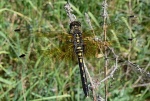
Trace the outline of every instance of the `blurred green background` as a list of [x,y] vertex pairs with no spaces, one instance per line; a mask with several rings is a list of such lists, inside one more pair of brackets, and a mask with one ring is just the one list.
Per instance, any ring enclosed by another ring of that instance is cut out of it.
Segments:
[[[55,47],[59,49],[59,45],[62,43],[57,39],[64,40],[60,35],[69,31],[69,19],[64,8],[66,1],[60,0],[0,0],[0,101],[92,101],[92,97],[84,98],[84,94],[82,90],[79,69],[77,62],[73,63],[58,56],[59,58],[52,57],[54,50],[50,53],[48,51]],[[117,71],[114,74],[114,79],[110,79],[107,81],[108,91],[107,90],[108,101],[150,101],[150,75],[148,71],[150,71],[150,9],[150,0],[108,0],[107,36],[107,40],[111,43],[110,47],[114,48],[115,54],[119,56],[118,67]],[[69,0],[74,11],[73,12],[82,25],[83,31],[88,31],[90,28],[83,13],[89,14],[93,28],[98,32],[97,36],[102,36],[103,14],[102,4],[103,0]],[[89,58],[88,61],[92,66],[87,66],[93,79],[98,79],[99,81],[103,79],[103,75],[104,59]],[[104,98],[104,85],[103,83],[97,88],[96,94]],[[108,71],[112,71],[112,67],[114,60],[110,59],[108,69]],[[54,33],[58,33],[52,37],[48,35]],[[126,61],[130,61],[136,65],[131,65]],[[18,57],[24,53],[25,57]],[[22,29],[19,31],[14,31],[15,29]]]

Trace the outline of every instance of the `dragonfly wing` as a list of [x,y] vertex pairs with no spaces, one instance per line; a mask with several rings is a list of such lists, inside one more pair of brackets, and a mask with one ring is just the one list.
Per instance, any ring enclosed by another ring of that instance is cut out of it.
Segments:
[[45,56],[48,56],[48,54],[51,58],[59,60],[64,60],[69,62],[70,61],[75,61],[76,63],[77,59],[76,61],[76,56],[74,52],[73,45],[73,44],[69,42],[63,43],[63,42],[59,44],[61,45],[53,47],[52,48],[48,50],[44,50],[43,52]]

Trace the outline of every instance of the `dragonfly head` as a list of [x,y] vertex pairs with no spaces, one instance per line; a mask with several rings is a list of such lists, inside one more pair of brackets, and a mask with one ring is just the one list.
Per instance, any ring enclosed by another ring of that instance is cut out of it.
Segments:
[[74,21],[70,23],[70,29],[72,29],[74,27],[81,27],[81,23],[78,21]]
[[81,23],[78,21],[74,21],[70,23],[70,34],[74,34],[73,33],[75,30],[81,32],[82,32],[81,29]]

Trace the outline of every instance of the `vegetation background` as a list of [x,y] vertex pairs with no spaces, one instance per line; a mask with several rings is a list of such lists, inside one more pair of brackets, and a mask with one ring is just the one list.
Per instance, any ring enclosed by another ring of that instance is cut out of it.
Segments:
[[[57,38],[57,36],[49,37],[47,32],[52,31],[55,33],[60,32],[67,32],[69,28],[69,19],[64,8],[66,1],[60,0],[0,0],[0,101],[70,101],[92,101],[92,98],[84,98],[84,94],[82,90],[80,77],[78,64],[72,64],[71,62],[67,62],[62,58],[52,58],[53,53],[49,54],[40,50],[48,50],[59,45]],[[119,57],[118,68],[114,75],[114,79],[109,79],[107,83],[108,85],[108,92],[107,90],[108,101],[150,101],[150,73],[149,75],[150,67],[150,18],[150,0],[108,0],[108,6],[107,35],[107,39],[111,44],[111,46]],[[93,28],[98,29],[100,34],[102,33],[103,18],[102,16],[103,12],[102,5],[103,0],[70,0],[71,5],[77,18],[82,24],[83,30],[89,30],[89,28],[84,15],[85,12],[89,14]],[[103,59],[89,59],[94,68],[88,68],[93,78],[98,78],[102,79],[100,75],[103,73],[104,61]],[[97,91],[97,94],[104,98],[104,84],[102,84]],[[16,29],[22,29],[20,32],[14,31]],[[130,60],[135,65],[128,64]],[[40,32],[45,32],[47,36],[45,36]],[[25,56],[19,57],[19,56],[25,53]]]

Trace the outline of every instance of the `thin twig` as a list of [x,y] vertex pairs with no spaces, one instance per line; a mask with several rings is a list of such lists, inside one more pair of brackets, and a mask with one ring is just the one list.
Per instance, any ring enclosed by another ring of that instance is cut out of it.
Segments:
[[135,87],[140,87],[147,86],[145,87],[150,86],[150,83],[146,83],[142,84],[132,85],[132,87],[137,88]]
[[93,97],[94,101],[96,101],[96,95],[95,97],[96,93],[95,95],[95,88],[97,87],[95,87],[92,79],[86,65],[84,59],[83,61],[85,68],[86,73],[90,81],[91,86],[92,90]]
[[[104,0],[102,5],[103,7],[103,22],[104,20],[103,24],[103,28],[104,40],[104,45],[106,43],[107,39],[106,40],[107,36],[107,30],[106,25],[107,27],[106,22],[108,16],[107,12],[107,8],[108,4],[107,6],[107,0]],[[104,73],[104,78],[106,78],[107,72],[108,63],[107,56],[107,47],[106,44],[104,48],[105,48],[104,56],[105,54],[105,60]],[[105,101],[107,101],[107,82],[105,79]]]
[[110,49],[113,54],[115,59],[115,63],[114,64],[113,69],[109,75],[104,78],[104,79],[100,81],[98,85],[102,84],[101,83],[106,81],[107,79],[112,78],[113,78],[113,76],[115,72],[118,68],[118,55],[116,55],[116,54],[113,49],[114,48],[108,47],[108,49]]
[[89,16],[86,12],[85,15],[85,17],[88,24],[90,28],[91,29],[94,36],[95,38],[95,35],[94,30]]
[[76,20],[76,16],[73,14],[72,13],[73,11],[69,3],[70,2],[66,3],[64,7],[68,16],[70,20],[70,23]]
[[93,30],[93,25],[92,27],[91,21],[88,14],[86,13],[85,12],[85,17],[88,24],[91,30]]
[[[143,79],[142,78],[148,81],[150,81],[150,72],[147,72],[146,69],[140,68],[140,66],[131,62],[132,61],[127,61],[128,65],[132,66],[132,69],[136,72],[141,74],[141,75],[138,80],[133,84],[135,84],[139,81],[141,80],[139,79]],[[147,67],[147,69],[148,69],[148,68]]]
[[[130,40],[129,44],[128,53],[128,61],[130,61],[131,56],[132,42]],[[128,5],[129,11],[128,12],[130,16],[132,13],[132,7],[131,0],[129,0],[129,7]],[[133,38],[132,37],[132,31],[130,27],[129,32],[129,39]],[[129,26],[132,27],[131,20],[130,18],[129,21]],[[127,73],[128,75],[129,69],[130,68],[127,68],[126,75]],[[127,75],[126,76],[127,79]],[[128,67],[129,67],[129,66],[128,65]]]

